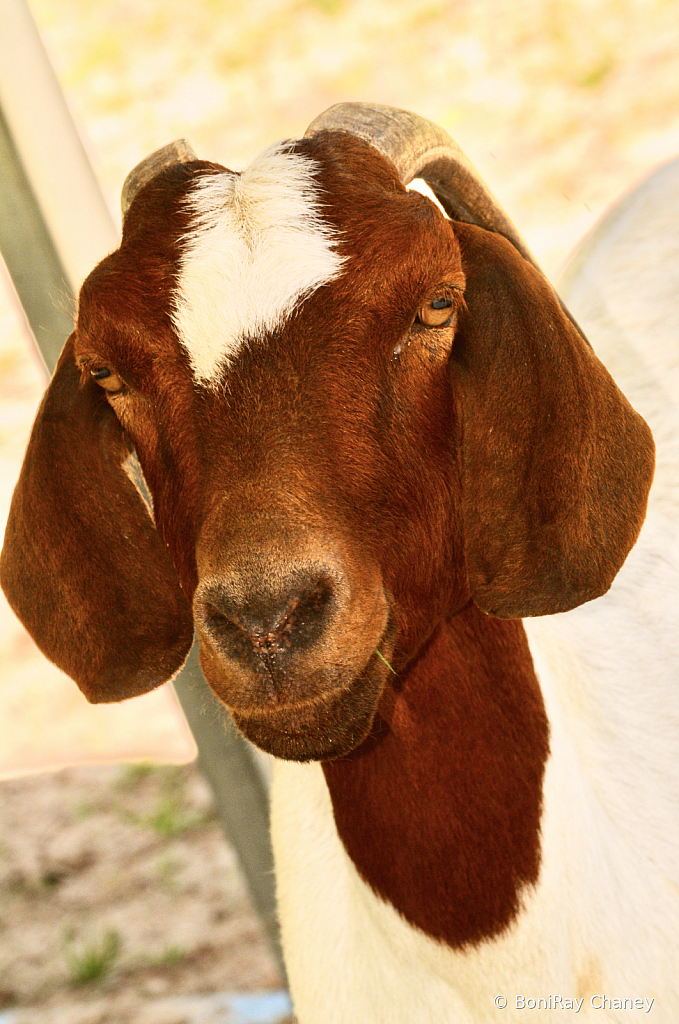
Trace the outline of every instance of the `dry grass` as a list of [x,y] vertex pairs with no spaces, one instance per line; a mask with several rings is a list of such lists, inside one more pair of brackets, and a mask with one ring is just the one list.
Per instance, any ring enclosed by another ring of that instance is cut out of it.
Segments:
[[371,100],[411,108],[443,124],[452,132],[507,207],[548,271],[553,271],[605,206],[655,163],[679,151],[679,81],[675,60],[679,47],[679,3],[675,0],[502,0],[249,0],[170,0],[139,4],[126,0],[33,0],[32,6],[69,97],[92,142],[93,153],[114,208],[123,177],[139,158],[172,138],[188,135],[198,152],[233,166],[243,165],[272,140],[300,133],[327,104],[346,99]]

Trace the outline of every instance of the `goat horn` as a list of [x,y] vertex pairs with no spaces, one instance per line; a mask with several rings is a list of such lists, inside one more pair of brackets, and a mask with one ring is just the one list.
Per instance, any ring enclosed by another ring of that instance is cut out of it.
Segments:
[[430,120],[405,110],[378,104],[347,102],[332,106],[314,120],[305,133],[305,138],[323,130],[346,132],[365,141],[394,164],[405,186],[416,178],[424,178],[451,219],[471,223],[505,236],[527,260],[536,263],[515,227],[490,192],[469,160],[445,130]]
[[140,189],[159,173],[166,168],[176,163],[185,163],[199,159],[186,139],[181,139],[173,142],[156,151],[142,161],[127,175],[122,188],[121,203],[123,218],[125,217],[133,200]]

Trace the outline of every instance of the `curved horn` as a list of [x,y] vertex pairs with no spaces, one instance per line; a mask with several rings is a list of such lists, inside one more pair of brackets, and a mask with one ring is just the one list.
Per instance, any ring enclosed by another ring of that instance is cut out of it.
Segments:
[[378,104],[349,102],[333,105],[313,121],[305,133],[308,137],[322,130],[343,131],[362,139],[394,164],[405,186],[416,177],[426,181],[451,219],[467,222],[501,234],[509,240],[525,258],[535,265],[535,260],[515,227],[485,185],[470,161],[444,129],[425,118],[405,110]]
[[160,172],[175,163],[186,163],[199,159],[186,139],[179,139],[156,151],[139,163],[127,176],[124,182],[121,195],[121,206],[124,219],[134,198],[141,188]]

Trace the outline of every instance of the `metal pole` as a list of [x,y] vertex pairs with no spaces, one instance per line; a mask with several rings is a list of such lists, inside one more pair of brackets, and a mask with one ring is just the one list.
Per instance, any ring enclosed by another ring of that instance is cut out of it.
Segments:
[[17,153],[4,116],[0,107],[0,250],[41,354],[49,373],[53,371],[65,339],[72,329],[74,302],[73,294],[63,267]]
[[200,668],[198,643],[194,643],[184,668],[174,682],[174,687],[198,747],[198,763],[212,789],[220,821],[225,834],[237,851],[253,902],[260,916],[281,970],[285,976],[276,908],[274,867],[270,839],[268,785],[257,751],[244,738],[234,725],[230,715],[211,691]]

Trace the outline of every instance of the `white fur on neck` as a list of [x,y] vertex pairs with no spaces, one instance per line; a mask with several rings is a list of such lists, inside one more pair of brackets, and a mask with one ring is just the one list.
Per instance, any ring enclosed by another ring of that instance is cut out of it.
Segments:
[[187,199],[192,216],[192,229],[184,241],[172,318],[181,342],[188,354],[196,380],[214,386],[221,370],[236,358],[244,344],[280,327],[296,305],[321,285],[338,276],[344,261],[336,252],[337,233],[322,219],[318,201],[321,190],[316,177],[317,166],[313,160],[290,151],[290,143],[278,143],[264,152],[240,175],[230,172],[204,176]]

